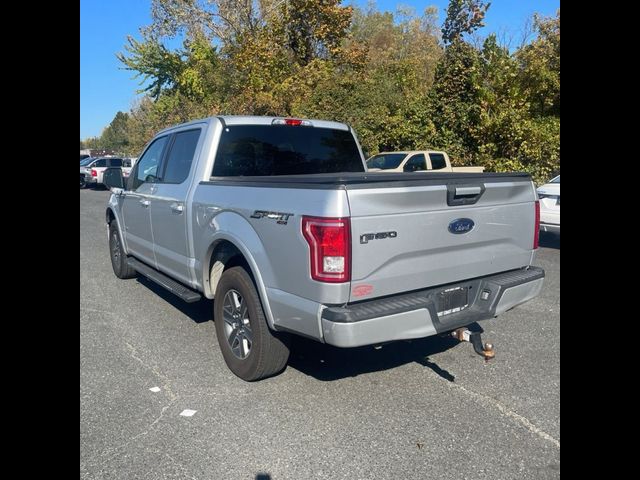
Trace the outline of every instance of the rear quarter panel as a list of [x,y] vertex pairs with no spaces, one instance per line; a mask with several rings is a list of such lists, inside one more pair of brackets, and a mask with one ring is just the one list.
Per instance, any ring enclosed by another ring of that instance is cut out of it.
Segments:
[[[254,262],[265,288],[275,289],[319,303],[334,304],[346,303],[349,296],[349,283],[339,284],[327,284],[311,280],[309,261],[309,248],[302,234],[301,221],[303,215],[334,217],[344,217],[350,215],[345,190],[252,187],[228,185],[202,182],[196,189],[192,205],[192,218],[195,254],[201,279],[208,275],[210,246],[222,239],[230,240]],[[278,224],[274,218],[250,218],[258,210],[290,214],[286,224]]]

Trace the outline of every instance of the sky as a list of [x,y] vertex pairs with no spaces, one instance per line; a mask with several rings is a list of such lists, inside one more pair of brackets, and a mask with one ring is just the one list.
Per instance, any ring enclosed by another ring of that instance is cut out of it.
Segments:
[[[151,22],[150,12],[151,0],[80,0],[80,139],[100,135],[118,111],[128,111],[137,97],[136,90],[140,89],[140,79],[133,79],[134,72],[123,70],[115,54],[123,51],[128,35],[140,39],[139,29]],[[485,20],[485,27],[479,31],[483,36],[493,32],[511,35],[517,38],[527,18],[535,12],[552,17],[560,6],[559,0],[492,0]],[[395,12],[397,6],[411,6],[420,14],[430,5],[438,7],[440,26],[444,20],[448,0],[403,0],[376,0],[378,10]],[[342,3],[366,8],[367,0],[347,0]]]

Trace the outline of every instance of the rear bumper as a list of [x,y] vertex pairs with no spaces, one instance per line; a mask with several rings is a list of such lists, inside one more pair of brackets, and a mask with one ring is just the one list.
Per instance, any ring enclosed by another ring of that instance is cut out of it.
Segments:
[[94,177],[89,174],[84,174],[85,182],[86,183],[88,184],[97,183],[97,177]]
[[[544,270],[537,267],[516,270],[423,290],[349,305],[345,307],[328,307],[323,309],[321,315],[322,334],[325,342],[338,347],[353,347],[406,339],[420,338],[450,331],[476,322],[494,317],[539,295],[543,282]],[[468,304],[462,310],[452,313],[439,315],[438,294],[444,290],[457,287],[468,289]]]

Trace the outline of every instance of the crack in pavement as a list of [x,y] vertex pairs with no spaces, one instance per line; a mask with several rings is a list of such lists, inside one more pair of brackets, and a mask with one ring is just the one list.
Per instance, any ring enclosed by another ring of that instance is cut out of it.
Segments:
[[495,407],[501,414],[514,420],[519,424],[523,426],[528,430],[544,440],[550,442],[558,448],[560,448],[560,442],[555,438],[538,427],[535,424],[525,417],[511,410],[493,398],[469,389],[461,385],[446,381],[438,377],[450,388],[458,389],[474,399],[486,407]]
[[119,315],[115,312],[107,311],[108,310],[95,309],[81,306],[80,309],[82,311],[86,311],[100,313],[112,315]]
[[[144,367],[156,376],[163,381],[163,393],[169,397],[169,403],[163,406],[158,416],[141,432],[131,437],[123,443],[112,448],[108,448],[101,453],[99,458],[103,459],[101,464],[105,463],[116,456],[121,450],[139,438],[146,435],[151,432],[154,426],[163,418],[165,413],[180,397],[171,389],[171,382],[169,378],[160,371],[156,365],[150,365],[143,360],[138,354],[138,350],[132,345],[129,342],[125,341],[130,357],[137,361]],[[106,313],[113,313],[111,312],[103,312]]]
[[173,391],[171,387],[171,382],[169,378],[165,375],[159,371],[157,366],[148,364],[138,356],[138,352],[136,348],[128,342],[126,340],[125,343],[129,351],[130,356],[137,361],[144,367],[149,370],[160,379],[164,382],[162,386],[163,388],[163,393],[166,392],[172,402],[177,399],[177,395]]

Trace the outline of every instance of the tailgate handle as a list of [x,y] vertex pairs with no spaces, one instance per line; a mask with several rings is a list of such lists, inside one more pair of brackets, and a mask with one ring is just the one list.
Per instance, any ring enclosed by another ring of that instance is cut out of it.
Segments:
[[474,187],[456,187],[455,190],[455,195],[457,196],[468,195],[477,195],[481,193],[481,189],[479,185]]
[[477,202],[483,194],[486,188],[485,188],[484,184],[476,185],[447,185],[447,203],[449,206],[470,205],[477,203]]

